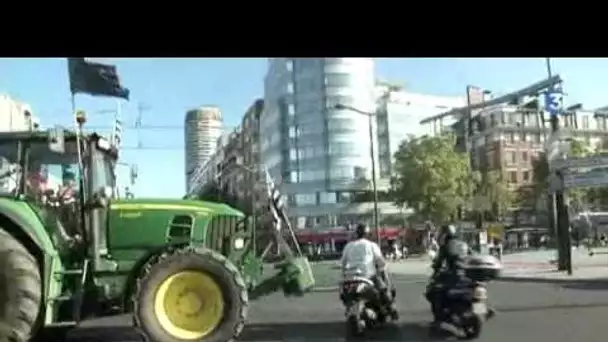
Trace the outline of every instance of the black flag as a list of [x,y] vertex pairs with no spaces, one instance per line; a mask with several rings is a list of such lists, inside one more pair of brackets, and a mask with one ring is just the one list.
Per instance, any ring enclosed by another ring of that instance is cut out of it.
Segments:
[[72,94],[80,93],[84,93],[95,96],[103,96],[123,98],[129,101],[129,89],[123,87],[120,82],[115,65],[110,65],[87,61],[83,58],[68,58],[68,66],[70,86],[70,90]]

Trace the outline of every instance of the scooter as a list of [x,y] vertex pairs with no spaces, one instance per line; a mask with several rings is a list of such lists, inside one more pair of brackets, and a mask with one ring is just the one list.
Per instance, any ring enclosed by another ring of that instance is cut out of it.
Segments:
[[[443,323],[451,325],[455,328],[467,339],[474,339],[479,337],[486,321],[494,317],[495,311],[488,306],[488,297],[486,283],[497,278],[500,273],[502,266],[498,260],[492,256],[471,255],[465,263],[464,276],[457,284],[445,292],[443,305],[440,309]],[[443,279],[446,273],[440,271],[435,273],[427,286],[425,296],[432,304],[438,292],[446,291]]]
[[[397,312],[393,312],[381,306],[381,300],[379,292],[371,280],[363,277],[353,277],[341,283],[340,290],[340,298],[345,306],[346,325],[347,333],[353,336],[362,336],[368,330],[380,327],[386,323],[388,319],[397,320],[398,316]],[[392,288],[391,298],[393,301],[397,292]]]

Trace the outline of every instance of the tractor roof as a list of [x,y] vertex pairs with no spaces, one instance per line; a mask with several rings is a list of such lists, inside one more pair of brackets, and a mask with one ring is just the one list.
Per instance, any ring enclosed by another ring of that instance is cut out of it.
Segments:
[[226,204],[220,203],[196,200],[172,199],[161,198],[155,199],[136,198],[132,199],[120,199],[112,201],[112,205],[119,204],[130,204],[143,206],[152,205],[160,207],[164,206],[171,207],[197,208],[201,208],[209,210],[216,214],[242,217],[246,216],[242,212]]
[[[49,137],[48,131],[44,130],[39,130],[37,131],[16,131],[0,132],[0,142],[13,141],[27,140],[42,141],[48,141]],[[76,138],[76,133],[71,130],[64,130],[64,136],[66,141],[74,141]],[[99,137],[97,133],[84,134],[85,139],[92,137]]]

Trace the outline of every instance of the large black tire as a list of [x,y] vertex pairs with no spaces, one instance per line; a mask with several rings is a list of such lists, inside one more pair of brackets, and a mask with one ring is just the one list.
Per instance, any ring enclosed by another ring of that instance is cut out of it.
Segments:
[[27,342],[34,332],[41,307],[41,293],[42,289],[40,272],[38,262],[20,242],[0,227],[0,342]]
[[[204,248],[169,250],[152,260],[152,263],[144,267],[143,273],[137,282],[133,300],[135,326],[152,342],[183,342],[188,341],[221,342],[234,341],[243,331],[248,308],[248,296],[245,283],[238,269],[227,259],[223,255]],[[224,304],[223,316],[218,326],[208,334],[200,338],[192,339],[182,339],[165,330],[159,321],[155,309],[155,296],[162,283],[171,276],[182,271],[198,271],[211,277],[219,287],[222,293]]]

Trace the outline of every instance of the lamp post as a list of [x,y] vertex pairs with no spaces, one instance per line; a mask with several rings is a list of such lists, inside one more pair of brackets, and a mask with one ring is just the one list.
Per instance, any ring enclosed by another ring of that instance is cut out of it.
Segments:
[[377,186],[376,174],[375,161],[374,142],[373,125],[373,118],[375,115],[375,113],[368,112],[349,106],[341,104],[336,104],[333,108],[340,110],[348,110],[359,114],[366,115],[369,120],[368,126],[369,126],[370,155],[371,163],[372,181],[373,203],[373,222],[376,231],[378,243],[380,243],[381,239],[379,223],[378,197]]

